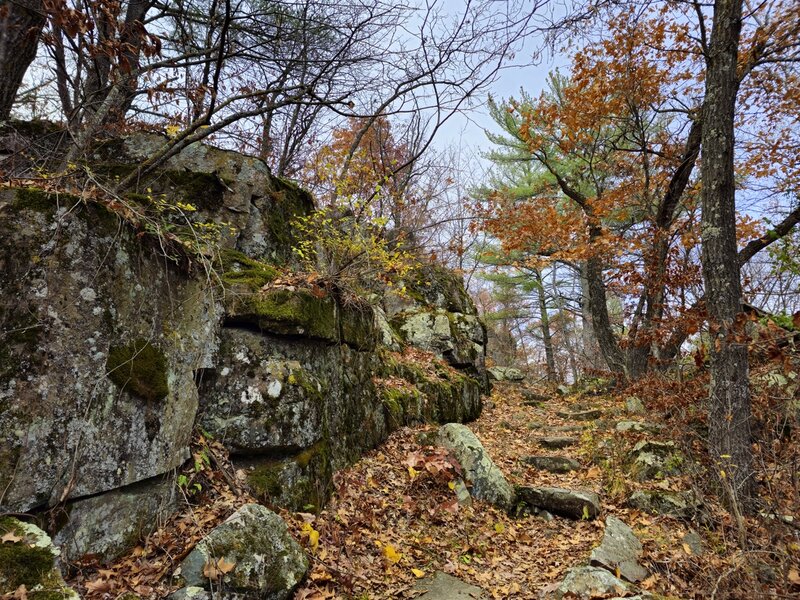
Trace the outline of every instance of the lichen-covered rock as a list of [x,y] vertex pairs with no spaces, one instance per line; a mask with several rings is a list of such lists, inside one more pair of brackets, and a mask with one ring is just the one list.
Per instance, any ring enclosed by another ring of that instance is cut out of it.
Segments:
[[490,378],[496,381],[521,381],[525,379],[525,375],[518,368],[510,367],[498,366],[487,368],[487,372]]
[[440,428],[437,434],[437,443],[451,451],[463,470],[466,478],[472,485],[472,494],[474,498],[490,503],[506,510],[510,510],[514,503],[514,491],[500,470],[494,463],[478,439],[468,427],[454,423],[448,423]]
[[691,492],[679,492],[664,490],[638,490],[633,492],[627,502],[629,506],[650,514],[659,515],[665,515],[683,519],[690,519],[697,515],[700,510],[700,503]]
[[619,432],[643,432],[656,433],[662,429],[660,425],[638,421],[625,420],[617,423],[614,429]]
[[167,472],[185,461],[198,401],[194,371],[211,366],[219,320],[216,305],[203,280],[191,277],[164,259],[159,249],[136,237],[135,232],[102,207],[79,202],[76,198],[25,188],[0,191],[0,236],[0,487],[5,490],[0,511],[23,512],[36,507],[106,491]]
[[551,487],[539,487],[517,486],[516,491],[516,497],[518,502],[528,507],[548,512],[573,519],[595,519],[599,514],[601,509],[599,496],[593,492],[585,490],[575,490]]
[[54,598],[66,600],[79,600],[78,594],[66,586],[61,574],[56,565],[56,560],[60,554],[45,532],[31,524],[22,522],[10,517],[0,517],[0,536],[5,539],[0,544],[0,596],[13,598],[15,593],[21,586],[25,586],[27,597],[33,600],[48,600]]
[[[243,599],[284,600],[291,597],[292,592],[304,578],[309,566],[308,560],[299,544],[290,536],[285,523],[279,516],[261,505],[249,504],[242,507],[208,534],[191,552],[181,564],[180,575],[186,587],[200,587],[222,592],[224,596]],[[233,565],[227,573],[219,573],[219,580],[211,582],[204,572],[208,564],[219,564],[220,559],[227,565]]]
[[179,507],[174,476],[166,475],[101,494],[69,503],[66,508],[67,521],[54,538],[54,543],[61,549],[62,557],[71,562],[88,555],[107,561],[114,559],[135,546],[139,540],[151,533]]
[[625,399],[625,410],[630,414],[634,414],[638,415],[643,414],[646,412],[644,404],[641,399],[635,396],[630,396]]
[[567,457],[557,456],[527,456],[522,458],[523,462],[532,466],[537,469],[557,473],[565,473],[580,469],[580,463],[573,459]]
[[600,545],[593,549],[590,556],[590,563],[595,566],[601,566],[616,574],[620,577],[630,582],[635,583],[647,577],[648,573],[639,563],[643,549],[642,545],[630,527],[616,517],[610,516],[606,520],[604,534]]
[[629,456],[629,468],[632,475],[640,481],[662,478],[680,474],[683,463],[683,455],[678,451],[674,442],[668,441],[642,440],[634,446]]
[[588,600],[598,598],[608,598],[625,595],[629,588],[627,584],[602,568],[587,566],[569,568],[565,577],[554,591],[553,598],[560,600],[564,598],[573,598],[581,600]]
[[263,454],[274,448],[305,449],[321,441],[325,435],[325,394],[329,394],[332,382],[326,377],[333,368],[334,356],[324,347],[317,349],[310,344],[293,344],[297,347],[292,354],[283,354],[279,350],[291,350],[288,344],[276,345],[270,338],[247,330],[226,328],[221,333],[220,350],[215,370],[204,373],[200,425],[219,439],[235,454]]
[[[291,249],[298,239],[290,223],[295,217],[307,215],[313,208],[313,200],[309,194],[292,183],[272,176],[265,162],[259,159],[195,142],[167,161],[163,169],[154,176],[145,179],[136,191],[160,194],[194,205],[198,209],[191,217],[198,221],[209,221],[227,224],[221,229],[223,246],[240,250],[253,257],[284,263],[293,258]],[[96,150],[94,159],[98,164],[98,170],[123,176],[131,172],[132,165],[149,156],[166,141],[163,136],[138,132],[119,140],[114,140]]]

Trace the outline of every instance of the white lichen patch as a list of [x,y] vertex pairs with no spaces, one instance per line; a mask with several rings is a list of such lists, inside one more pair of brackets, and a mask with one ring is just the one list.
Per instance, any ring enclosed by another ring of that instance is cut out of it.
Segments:
[[97,294],[94,289],[89,287],[84,287],[86,288],[81,289],[79,293],[81,297],[84,301],[90,302],[94,302],[97,298]]
[[260,392],[257,388],[252,386],[248,386],[241,394],[241,398],[240,399],[242,404],[247,405],[253,404],[255,402],[263,403],[263,397]]
[[280,396],[282,389],[282,382],[276,379],[270,382],[267,389],[267,394],[272,398],[277,398]]

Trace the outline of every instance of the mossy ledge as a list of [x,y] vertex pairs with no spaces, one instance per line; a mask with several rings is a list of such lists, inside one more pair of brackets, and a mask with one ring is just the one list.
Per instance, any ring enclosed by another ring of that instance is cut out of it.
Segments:
[[254,327],[262,331],[279,335],[294,335],[315,338],[333,342],[339,342],[336,304],[331,297],[318,297],[307,290],[298,289],[278,288],[255,293],[244,287],[227,291],[227,324]]
[[228,287],[238,285],[246,286],[250,291],[255,292],[277,279],[279,272],[275,267],[264,262],[251,258],[236,250],[225,249],[220,252],[219,262],[223,273],[221,277],[223,284]]
[[167,361],[163,352],[144,339],[138,339],[128,345],[111,347],[106,366],[108,377],[121,389],[132,393],[150,402],[156,402],[166,397],[169,392],[167,377]]

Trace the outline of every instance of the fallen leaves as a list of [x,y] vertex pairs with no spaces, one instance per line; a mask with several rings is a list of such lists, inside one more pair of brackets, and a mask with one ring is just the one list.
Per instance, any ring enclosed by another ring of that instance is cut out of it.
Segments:
[[232,561],[227,561],[223,556],[215,561],[212,559],[205,564],[203,570],[203,576],[212,581],[216,581],[220,579],[225,575],[231,572],[235,568],[236,563]]

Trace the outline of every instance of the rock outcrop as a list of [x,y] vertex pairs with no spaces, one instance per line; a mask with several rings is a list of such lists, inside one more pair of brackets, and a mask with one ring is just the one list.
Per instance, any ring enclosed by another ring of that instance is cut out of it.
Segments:
[[[313,210],[313,198],[292,184],[272,176],[262,160],[194,143],[130,193],[112,203],[30,188],[4,188],[0,193],[0,485],[0,512],[35,512],[60,504],[66,517],[53,532],[71,560],[88,553],[107,560],[125,550],[175,508],[170,475],[188,459],[192,431],[201,427],[229,448],[236,467],[244,468],[253,491],[266,503],[298,509],[319,509],[329,493],[333,471],[350,463],[401,425],[418,421],[459,422],[477,418],[488,383],[484,365],[486,332],[460,279],[440,266],[424,265],[408,274],[405,296],[391,294],[355,305],[342,303],[324,291],[275,283],[279,273],[294,269],[292,247],[299,237],[291,222]],[[155,135],[137,134],[98,144],[90,158],[92,173],[111,182],[126,175],[164,139]],[[186,223],[211,231],[209,245],[199,248]],[[403,353],[411,346],[428,353],[423,367]],[[179,216],[166,206],[188,207]]]

